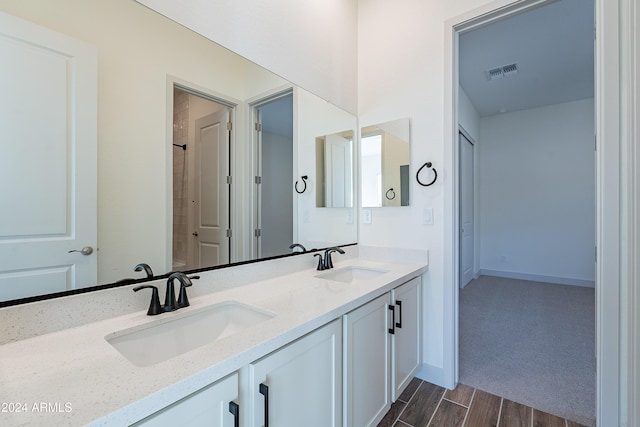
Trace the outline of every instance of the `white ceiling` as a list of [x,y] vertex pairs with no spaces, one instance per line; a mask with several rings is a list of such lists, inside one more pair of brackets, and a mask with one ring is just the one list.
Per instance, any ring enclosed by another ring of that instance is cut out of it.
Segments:
[[[481,116],[486,116],[594,97],[594,0],[560,0],[462,34],[459,39],[459,77],[461,86]],[[491,81],[486,78],[486,70],[506,65],[516,63],[519,68],[518,74]]]

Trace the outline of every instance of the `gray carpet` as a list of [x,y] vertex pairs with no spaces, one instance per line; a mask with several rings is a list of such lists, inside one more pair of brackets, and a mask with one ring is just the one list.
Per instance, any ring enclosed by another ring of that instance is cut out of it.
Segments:
[[595,426],[596,363],[595,358],[595,289],[486,276],[480,276],[460,291],[460,363],[459,382],[568,419],[589,426]]

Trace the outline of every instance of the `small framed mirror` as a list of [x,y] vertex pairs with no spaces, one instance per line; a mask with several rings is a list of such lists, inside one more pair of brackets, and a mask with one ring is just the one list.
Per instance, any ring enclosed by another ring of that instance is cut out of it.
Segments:
[[316,207],[339,208],[353,208],[353,144],[354,130],[349,130],[316,137]]
[[361,128],[361,190],[363,207],[391,207],[410,206],[410,182],[409,175],[410,153],[410,120],[405,118]]

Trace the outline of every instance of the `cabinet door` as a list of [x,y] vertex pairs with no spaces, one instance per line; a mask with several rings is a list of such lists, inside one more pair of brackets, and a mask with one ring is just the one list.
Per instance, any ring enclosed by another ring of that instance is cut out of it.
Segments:
[[386,294],[343,316],[344,318],[345,366],[345,391],[344,422],[345,426],[354,427],[375,426],[390,408],[390,365],[389,330],[391,326],[388,315],[389,311],[390,294]]
[[297,427],[303,426],[308,427],[337,427],[341,425],[342,402],[342,341],[341,320],[336,320],[269,355],[249,365],[249,376],[251,408],[251,426],[280,427],[286,426]]
[[211,426],[232,427],[236,426],[234,416],[230,411],[230,402],[238,400],[238,374],[235,373],[223,379],[194,393],[133,425],[147,427],[156,426],[160,427],[173,426],[187,427]]
[[392,339],[392,351],[393,357],[392,380],[393,387],[391,400],[395,401],[414,376],[421,362],[421,300],[420,296],[421,278],[417,277],[391,291],[395,310],[395,333]]

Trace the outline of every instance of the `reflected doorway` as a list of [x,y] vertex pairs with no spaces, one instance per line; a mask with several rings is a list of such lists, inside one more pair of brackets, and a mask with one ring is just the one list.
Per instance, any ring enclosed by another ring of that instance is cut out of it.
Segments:
[[[294,162],[293,125],[293,92],[289,91],[265,98],[253,104],[253,111],[256,148],[255,203],[255,222],[253,252],[254,258],[263,258],[287,253],[297,237],[294,228],[293,166]],[[282,210],[286,206],[293,207],[289,210]]]
[[172,270],[183,271],[230,263],[231,238],[230,221],[230,157],[231,107],[194,91],[175,85],[174,89],[173,122],[173,220],[172,247]]

